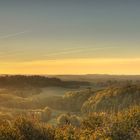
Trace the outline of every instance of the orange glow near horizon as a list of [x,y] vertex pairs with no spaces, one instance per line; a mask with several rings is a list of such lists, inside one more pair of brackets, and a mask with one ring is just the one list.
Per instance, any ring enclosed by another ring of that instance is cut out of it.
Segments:
[[136,58],[138,59],[74,59],[54,60],[42,60],[38,61],[22,62],[1,62],[0,69],[0,74],[130,74],[135,75],[140,74],[140,58]]

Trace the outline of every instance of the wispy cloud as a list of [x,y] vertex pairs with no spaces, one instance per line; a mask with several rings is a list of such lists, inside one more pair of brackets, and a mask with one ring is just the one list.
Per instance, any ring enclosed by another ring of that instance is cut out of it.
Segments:
[[[56,51],[48,53],[48,54],[41,52],[38,54],[41,56],[41,60],[42,58],[46,60],[46,59],[49,60],[54,60],[58,58],[60,56],[64,56],[68,54],[76,54],[81,53],[85,54],[86,52],[86,54],[90,52],[89,51],[91,52],[102,51],[110,49],[116,49],[120,47],[109,47],[105,46],[107,47],[96,47],[98,48],[92,47],[82,47],[68,48],[64,48],[61,50],[56,52]],[[2,52],[1,51],[0,58],[10,57],[12,58],[14,56],[20,57],[25,55],[27,54],[32,50],[28,51],[30,50],[26,51],[28,50],[25,51],[23,47],[22,50],[11,51],[8,53]],[[34,59],[36,59],[35,56]]]
[[14,34],[9,34],[2,36],[0,36],[0,39],[5,39],[18,36],[24,34],[28,32],[31,32],[29,31],[21,31],[23,32],[12,33]]
[[52,56],[57,56],[65,54],[69,54],[74,53],[84,52],[88,50],[89,52],[89,50],[93,52],[96,51],[101,50],[112,49],[119,48],[117,47],[100,47],[96,48],[92,47],[94,48],[90,47],[91,48],[87,47],[81,47],[77,48],[72,48],[64,51],[48,54],[50,55],[44,55],[49,57]]

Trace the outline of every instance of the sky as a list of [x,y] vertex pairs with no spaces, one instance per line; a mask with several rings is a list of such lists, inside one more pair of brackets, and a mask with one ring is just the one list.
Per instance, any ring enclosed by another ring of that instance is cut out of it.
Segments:
[[140,4],[140,0],[23,0],[4,0],[0,2],[0,74],[134,74],[140,74]]

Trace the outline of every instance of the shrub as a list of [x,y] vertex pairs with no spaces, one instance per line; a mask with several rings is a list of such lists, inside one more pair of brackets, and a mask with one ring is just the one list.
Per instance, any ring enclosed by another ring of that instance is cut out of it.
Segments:
[[67,114],[64,114],[60,115],[57,119],[58,125],[61,126],[66,125],[70,125],[74,126],[79,127],[81,123],[81,120],[78,116],[74,115]]
[[66,125],[70,124],[70,116],[67,114],[61,114],[57,119],[58,126],[59,125],[63,126],[61,125]]
[[105,124],[109,118],[106,117],[108,116],[104,113],[93,113],[91,114],[83,120],[82,125],[84,128],[95,130],[99,128],[100,127],[104,127],[105,125]]
[[111,132],[110,136],[115,140],[129,139],[134,140],[138,138],[138,136],[140,140],[140,134],[139,136],[140,128],[140,107],[133,107],[131,108],[126,110],[118,113],[116,116],[114,116],[112,124],[108,127],[110,127],[110,132]]

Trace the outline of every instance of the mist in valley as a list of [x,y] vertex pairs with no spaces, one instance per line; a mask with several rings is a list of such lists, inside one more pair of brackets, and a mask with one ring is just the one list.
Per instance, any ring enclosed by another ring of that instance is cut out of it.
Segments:
[[[69,75],[67,80],[60,77],[52,77],[40,76],[32,75],[34,76],[14,75],[6,75],[0,77],[0,129],[1,133],[0,137],[6,137],[13,138],[18,140],[23,134],[26,139],[33,139],[32,135],[35,134],[37,139],[40,137],[44,138],[45,140],[50,136],[49,140],[57,139],[61,139],[61,134],[63,138],[69,136],[69,130],[73,131],[73,136],[79,139],[83,137],[86,138],[85,131],[91,132],[98,136],[106,137],[109,128],[110,133],[110,137],[120,137],[120,132],[122,133],[121,127],[124,125],[130,131],[134,133],[134,137],[139,137],[138,134],[139,123],[138,123],[140,116],[139,117],[140,95],[140,80],[128,76],[127,79],[123,76],[117,77],[104,77],[104,75],[100,75],[100,79],[98,76],[95,78],[85,76],[78,76],[79,80],[78,81],[77,76],[72,76],[69,80]],[[133,124],[133,126],[138,131],[134,132],[128,127],[128,122]],[[117,126],[119,132],[114,128],[116,123],[120,123],[120,126]],[[19,135],[13,135],[13,128],[16,132],[20,131]],[[124,139],[129,133],[125,132],[123,135]],[[93,137],[89,132],[89,137],[93,138]],[[32,132],[30,133],[28,132],[28,128]],[[95,133],[99,130],[99,135]],[[116,122],[116,119],[122,121]],[[130,120],[126,120],[125,119],[129,119],[131,116]],[[36,129],[38,132],[37,134]]]

